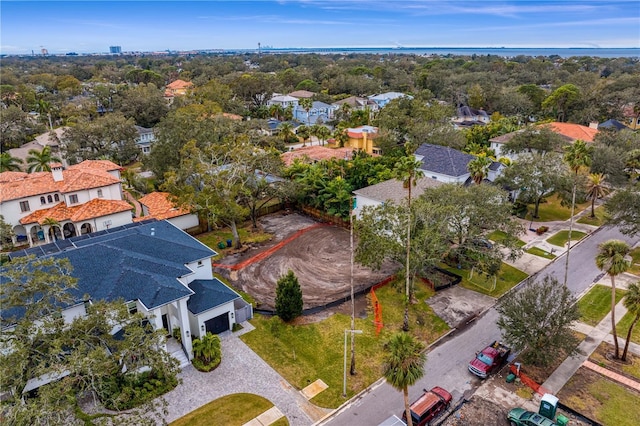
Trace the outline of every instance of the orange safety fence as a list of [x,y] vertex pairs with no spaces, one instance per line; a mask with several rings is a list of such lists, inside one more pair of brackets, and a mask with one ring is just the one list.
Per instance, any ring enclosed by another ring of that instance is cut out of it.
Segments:
[[379,334],[383,326],[382,307],[375,293],[375,289],[379,288],[387,284],[393,280],[396,276],[391,276],[371,287],[371,298],[373,306],[374,312],[374,324],[376,327],[376,334]]
[[510,371],[515,375],[520,378],[521,382],[530,388],[535,392],[540,395],[544,395],[546,393],[550,393],[550,391],[546,389],[521,371],[519,373],[516,365],[512,364],[510,366]]

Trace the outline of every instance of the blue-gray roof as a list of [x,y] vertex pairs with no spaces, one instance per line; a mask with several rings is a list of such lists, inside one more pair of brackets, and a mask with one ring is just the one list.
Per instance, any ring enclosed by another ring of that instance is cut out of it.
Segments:
[[424,143],[416,150],[415,154],[423,157],[421,161],[422,165],[420,169],[428,171],[454,177],[462,176],[469,173],[467,166],[469,162],[475,158],[473,155],[467,154],[445,146],[435,145]]
[[44,253],[39,256],[52,256],[58,258],[68,258],[73,266],[72,276],[78,279],[77,288],[72,291],[75,301],[82,301],[87,294],[91,299],[113,301],[120,299],[127,301],[139,299],[149,310],[193,294],[192,290],[178,281],[178,277],[186,275],[192,272],[185,264],[215,256],[215,252],[167,221],[155,221],[134,226],[111,229],[106,234],[92,235],[64,240],[73,243],[57,253],[51,254]]
[[598,128],[612,128],[616,130],[620,130],[628,128],[626,125],[614,119],[610,119],[598,125]]
[[211,280],[194,280],[188,285],[195,293],[187,302],[188,310],[195,315],[199,314],[223,304],[242,297],[219,280],[215,278]]

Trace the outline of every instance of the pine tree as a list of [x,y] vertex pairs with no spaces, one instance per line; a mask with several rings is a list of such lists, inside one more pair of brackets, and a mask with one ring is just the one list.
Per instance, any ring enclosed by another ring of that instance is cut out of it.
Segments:
[[279,279],[277,283],[275,306],[276,313],[283,321],[288,322],[301,315],[303,306],[302,292],[298,280],[293,271],[289,270],[287,274]]

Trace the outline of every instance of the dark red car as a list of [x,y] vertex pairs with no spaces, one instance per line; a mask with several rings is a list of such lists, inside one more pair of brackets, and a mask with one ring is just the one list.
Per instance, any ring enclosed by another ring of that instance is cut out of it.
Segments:
[[[428,391],[425,389],[423,395],[411,404],[410,409],[413,426],[427,426],[434,419],[444,412],[450,405],[452,398],[451,394],[447,391],[440,387],[437,386]],[[406,413],[403,413],[402,419],[406,422]]]

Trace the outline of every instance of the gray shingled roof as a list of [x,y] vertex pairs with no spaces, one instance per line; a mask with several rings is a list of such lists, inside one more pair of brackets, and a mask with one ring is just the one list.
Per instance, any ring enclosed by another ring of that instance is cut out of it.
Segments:
[[[353,193],[376,201],[383,202],[392,201],[397,204],[401,203],[407,196],[407,189],[403,188],[402,182],[396,179],[392,179],[354,191]],[[416,182],[416,186],[412,188],[412,198],[420,196],[427,188],[433,188],[444,184],[443,182],[427,177],[423,177]]]
[[423,144],[416,150],[415,154],[425,157],[421,161],[422,164],[421,169],[432,172],[454,177],[462,176],[469,173],[467,166],[469,162],[475,158],[473,155],[467,154],[448,147],[437,145],[427,144]]
[[223,304],[236,299],[241,298],[241,296],[216,278],[209,280],[195,280],[188,285],[196,293],[187,301],[187,306],[190,312],[196,315]]
[[167,221],[156,221],[120,229],[112,229],[105,235],[93,235],[89,238],[64,240],[74,242],[62,251],[49,255],[58,258],[68,258],[73,266],[72,276],[78,279],[77,288],[71,291],[76,303],[84,300],[85,295],[89,295],[92,300],[102,300],[113,301],[121,299],[125,301],[140,300],[147,308],[152,309],[193,294],[191,289],[179,282],[177,278],[193,272],[185,264],[215,256],[215,252]]

